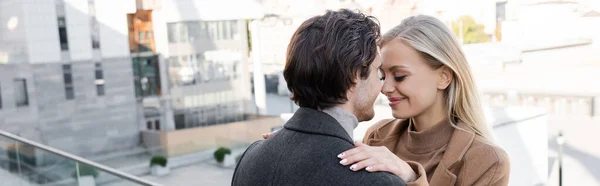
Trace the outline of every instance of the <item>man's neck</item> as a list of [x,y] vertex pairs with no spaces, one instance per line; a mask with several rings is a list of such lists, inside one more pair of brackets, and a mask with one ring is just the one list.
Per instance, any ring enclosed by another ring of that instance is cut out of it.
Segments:
[[321,110],[324,112],[333,117],[344,129],[353,140],[353,134],[354,128],[356,128],[358,124],[358,120],[356,116],[352,113],[340,106],[333,106],[335,107],[331,107]]

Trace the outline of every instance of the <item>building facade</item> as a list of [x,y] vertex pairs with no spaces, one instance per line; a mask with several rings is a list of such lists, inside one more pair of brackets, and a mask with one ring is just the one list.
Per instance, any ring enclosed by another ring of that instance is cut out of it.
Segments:
[[0,118],[0,129],[79,155],[92,155],[132,148],[139,144],[139,132],[134,85],[131,81],[133,73],[127,36],[127,13],[136,11],[134,0],[114,1],[88,0],[38,0],[34,1],[6,0],[0,2],[0,45],[0,94],[1,99]]
[[[152,32],[154,46],[147,47],[153,53],[158,64],[151,63],[153,67],[145,68],[140,68],[140,76],[136,80],[136,89],[142,90],[143,94],[138,94],[142,107],[144,119],[142,123],[146,130],[153,130],[166,131],[211,125],[245,119],[251,105],[250,81],[248,59],[250,51],[248,35],[248,20],[262,17],[259,4],[252,1],[209,1],[175,0],[149,1],[138,0],[138,13],[149,12],[151,22],[145,25],[152,25],[152,31],[140,29],[132,35],[130,31],[130,41],[138,39],[142,32]],[[139,56],[142,52],[132,52],[132,57]],[[150,77],[146,74],[157,74]],[[235,3],[239,6],[229,6]]]

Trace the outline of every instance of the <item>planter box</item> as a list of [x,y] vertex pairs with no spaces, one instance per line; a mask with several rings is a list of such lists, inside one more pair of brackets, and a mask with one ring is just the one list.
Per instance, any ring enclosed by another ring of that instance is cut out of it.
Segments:
[[151,172],[153,176],[157,176],[159,177],[167,175],[170,173],[170,169],[167,165],[167,167],[163,167],[159,165],[154,165],[152,166],[151,167]]
[[81,176],[83,177],[79,177],[78,182],[78,186],[96,186],[95,182],[95,178],[92,176]]

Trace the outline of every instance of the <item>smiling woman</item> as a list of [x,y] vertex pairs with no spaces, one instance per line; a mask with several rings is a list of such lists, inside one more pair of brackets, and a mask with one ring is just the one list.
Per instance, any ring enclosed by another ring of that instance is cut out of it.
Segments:
[[354,171],[366,170],[370,172],[389,172],[398,176],[410,185],[508,185],[509,161],[506,152],[494,144],[485,122],[477,91],[470,68],[457,40],[442,22],[433,17],[420,15],[407,18],[400,24],[384,35],[380,43],[383,61],[380,70],[380,80],[384,83],[380,92],[388,97],[394,119],[382,120],[368,129],[362,143],[356,143],[356,148],[340,153],[338,157],[341,165],[351,165],[350,169]]

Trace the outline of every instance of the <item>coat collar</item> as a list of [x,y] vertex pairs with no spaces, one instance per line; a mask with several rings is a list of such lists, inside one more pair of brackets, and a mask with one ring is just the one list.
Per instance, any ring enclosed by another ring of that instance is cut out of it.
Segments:
[[287,122],[284,126],[284,128],[295,131],[314,134],[330,136],[339,138],[344,140],[350,143],[353,143],[352,137],[348,134],[338,121],[326,113],[314,109],[302,107],[301,106]]
[[[473,142],[476,136],[474,131],[470,129],[470,127],[463,123],[459,123],[456,127],[449,142],[445,153],[442,159],[430,181],[430,185],[453,185],[456,180],[456,172],[452,171],[463,161],[461,161]],[[385,146],[393,152],[394,152],[400,137],[408,128],[408,120],[395,119],[386,123],[371,133],[368,137],[367,143],[372,146]]]

